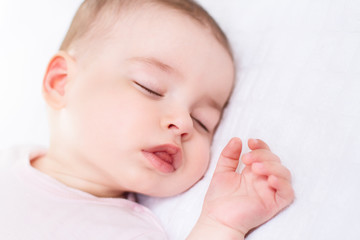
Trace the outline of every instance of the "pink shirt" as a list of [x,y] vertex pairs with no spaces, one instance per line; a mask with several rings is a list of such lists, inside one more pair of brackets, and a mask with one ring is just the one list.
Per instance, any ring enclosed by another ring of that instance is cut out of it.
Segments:
[[25,239],[30,240],[38,240],[47,239],[51,240],[64,239],[68,240],[77,239],[91,240],[96,239],[106,240],[111,239],[167,239],[165,232],[154,215],[145,207],[135,202],[126,199],[114,198],[99,198],[87,193],[69,187],[33,168],[30,164],[30,160],[44,153],[38,150],[30,153],[27,148],[19,151],[13,151],[9,153],[0,155],[0,187],[1,191],[0,198],[0,239],[15,240]]

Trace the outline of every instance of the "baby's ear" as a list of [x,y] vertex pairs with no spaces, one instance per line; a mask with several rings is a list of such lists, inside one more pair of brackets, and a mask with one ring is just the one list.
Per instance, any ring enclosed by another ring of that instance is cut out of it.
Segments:
[[71,69],[74,64],[74,60],[67,53],[60,51],[51,59],[48,65],[43,81],[42,89],[44,98],[49,106],[54,109],[59,109],[63,108],[66,104],[66,86],[71,78],[72,77],[72,73]]

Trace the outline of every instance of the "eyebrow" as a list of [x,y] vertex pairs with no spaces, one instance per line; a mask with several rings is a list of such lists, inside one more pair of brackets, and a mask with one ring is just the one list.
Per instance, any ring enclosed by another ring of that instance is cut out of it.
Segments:
[[[178,71],[169,65],[164,63],[161,61],[155,58],[151,57],[133,57],[127,60],[138,62],[141,62],[157,68],[164,72],[169,74],[176,73],[180,75]],[[206,97],[206,102],[212,107],[216,109],[220,112],[222,112],[223,108],[221,105],[212,98],[209,96],[210,97]]]
[[177,71],[172,67],[155,58],[151,57],[134,57],[129,59],[130,61],[141,62],[155,67],[166,73],[170,74],[172,73],[176,73]]

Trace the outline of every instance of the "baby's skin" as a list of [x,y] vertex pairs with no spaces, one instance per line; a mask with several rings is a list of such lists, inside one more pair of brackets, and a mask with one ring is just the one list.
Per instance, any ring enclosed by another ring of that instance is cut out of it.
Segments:
[[[43,94],[48,106],[50,123],[50,145],[47,154],[31,162],[33,167],[70,187],[96,196],[109,198],[124,197],[129,192],[158,197],[173,196],[187,190],[203,177],[209,164],[211,143],[222,113],[233,87],[235,71],[232,57],[209,29],[179,12],[171,11],[165,7],[138,8],[125,14],[113,24],[104,37],[101,23],[86,37],[77,41],[67,49],[61,50],[50,60],[43,82]],[[289,171],[281,164],[279,159],[262,140],[252,140],[248,142],[251,152],[243,155],[242,160],[245,166],[241,173],[236,172],[242,148],[241,139],[233,138],[222,152],[205,199],[201,215],[188,239],[242,239],[252,229],[264,223],[293,201],[294,195]]]
[[251,151],[243,155],[241,160],[245,167],[240,173],[236,172],[242,148],[242,141],[238,138],[233,138],[223,150],[219,159],[207,193],[205,198],[201,215],[196,225],[190,235],[188,239],[244,239],[245,235],[252,229],[267,221],[292,202],[294,198],[294,192],[291,185],[291,175],[288,169],[282,165],[278,156],[271,152],[269,146],[261,140],[257,139],[249,139],[248,144]]

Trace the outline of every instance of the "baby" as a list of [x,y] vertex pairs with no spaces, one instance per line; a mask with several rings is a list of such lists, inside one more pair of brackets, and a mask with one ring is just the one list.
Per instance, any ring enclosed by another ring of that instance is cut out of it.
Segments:
[[[0,173],[0,185],[3,192],[0,222],[2,239],[166,239],[166,234],[156,219],[148,209],[135,202],[132,193],[161,197],[173,196],[185,191],[202,178],[209,164],[211,142],[233,88],[235,71],[232,53],[226,37],[213,19],[196,3],[190,0],[85,0],[77,12],[58,53],[50,61],[43,80],[43,94],[48,107],[50,127],[50,144],[46,151],[31,150],[31,154],[15,156],[19,160]],[[262,140],[249,139],[248,145],[251,150],[241,158],[245,166],[241,173],[236,172],[242,145],[240,138],[232,138],[222,152],[204,201],[202,214],[187,239],[243,239],[249,231],[267,221],[292,202],[294,197],[290,172],[281,164],[279,159]]]

